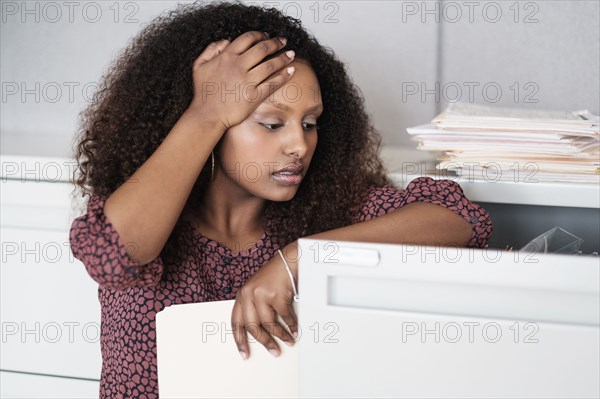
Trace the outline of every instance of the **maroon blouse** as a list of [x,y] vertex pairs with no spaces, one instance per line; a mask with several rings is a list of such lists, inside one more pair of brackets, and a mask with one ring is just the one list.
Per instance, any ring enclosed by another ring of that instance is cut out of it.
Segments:
[[[273,257],[279,247],[271,240],[268,227],[259,241],[239,252],[235,252],[215,241],[201,235],[189,222],[185,223],[184,237],[193,249],[183,264],[164,264],[160,256],[148,264],[141,265],[129,258],[123,242],[103,211],[106,196],[92,195],[87,206],[87,213],[72,221],[69,237],[73,255],[83,263],[91,278],[99,284],[98,297],[101,304],[101,351],[103,360],[99,395],[101,399],[138,397],[143,398],[158,398],[158,388],[155,319],[156,313],[173,304],[178,304],[235,299],[237,291],[253,273]],[[467,200],[459,184],[451,180],[435,180],[429,177],[418,177],[410,182],[405,190],[386,185],[381,187],[371,186],[365,196],[366,200],[353,223],[365,221],[388,213],[414,201],[430,202],[451,209],[472,224],[472,237],[467,247],[485,248],[493,229],[493,225],[488,213],[478,205]]]

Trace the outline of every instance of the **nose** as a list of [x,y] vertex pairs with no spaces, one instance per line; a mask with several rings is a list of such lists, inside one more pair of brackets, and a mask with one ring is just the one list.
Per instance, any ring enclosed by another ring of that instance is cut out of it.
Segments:
[[293,155],[301,160],[305,156],[308,146],[306,138],[306,134],[301,123],[298,124],[295,124],[289,128],[285,135],[285,142],[284,149],[285,153],[289,155]]

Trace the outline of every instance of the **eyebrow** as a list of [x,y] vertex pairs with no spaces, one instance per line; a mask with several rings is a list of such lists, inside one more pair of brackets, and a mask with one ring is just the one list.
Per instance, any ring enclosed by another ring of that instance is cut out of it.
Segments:
[[[275,107],[283,110],[288,112],[292,112],[292,109],[288,106],[282,103],[274,101],[270,101],[266,103]],[[318,110],[322,112],[323,108],[321,104],[317,104],[307,109],[307,112],[317,111]]]

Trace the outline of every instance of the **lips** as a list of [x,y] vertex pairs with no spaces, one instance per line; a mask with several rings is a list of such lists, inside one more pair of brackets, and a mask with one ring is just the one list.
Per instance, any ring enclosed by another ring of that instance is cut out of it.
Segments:
[[293,164],[285,167],[273,173],[274,180],[280,184],[287,186],[295,186],[300,184],[303,178],[302,174],[304,170],[303,164]]
[[302,164],[292,164],[294,165],[289,165],[281,169],[274,172],[272,173],[274,174],[287,175],[296,175],[300,174],[301,175],[304,170],[304,168]]

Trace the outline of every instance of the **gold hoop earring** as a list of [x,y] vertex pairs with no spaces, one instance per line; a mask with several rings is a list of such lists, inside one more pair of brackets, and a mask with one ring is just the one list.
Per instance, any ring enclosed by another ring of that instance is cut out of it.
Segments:
[[214,179],[214,151],[211,151],[211,177],[210,181],[211,183]]

